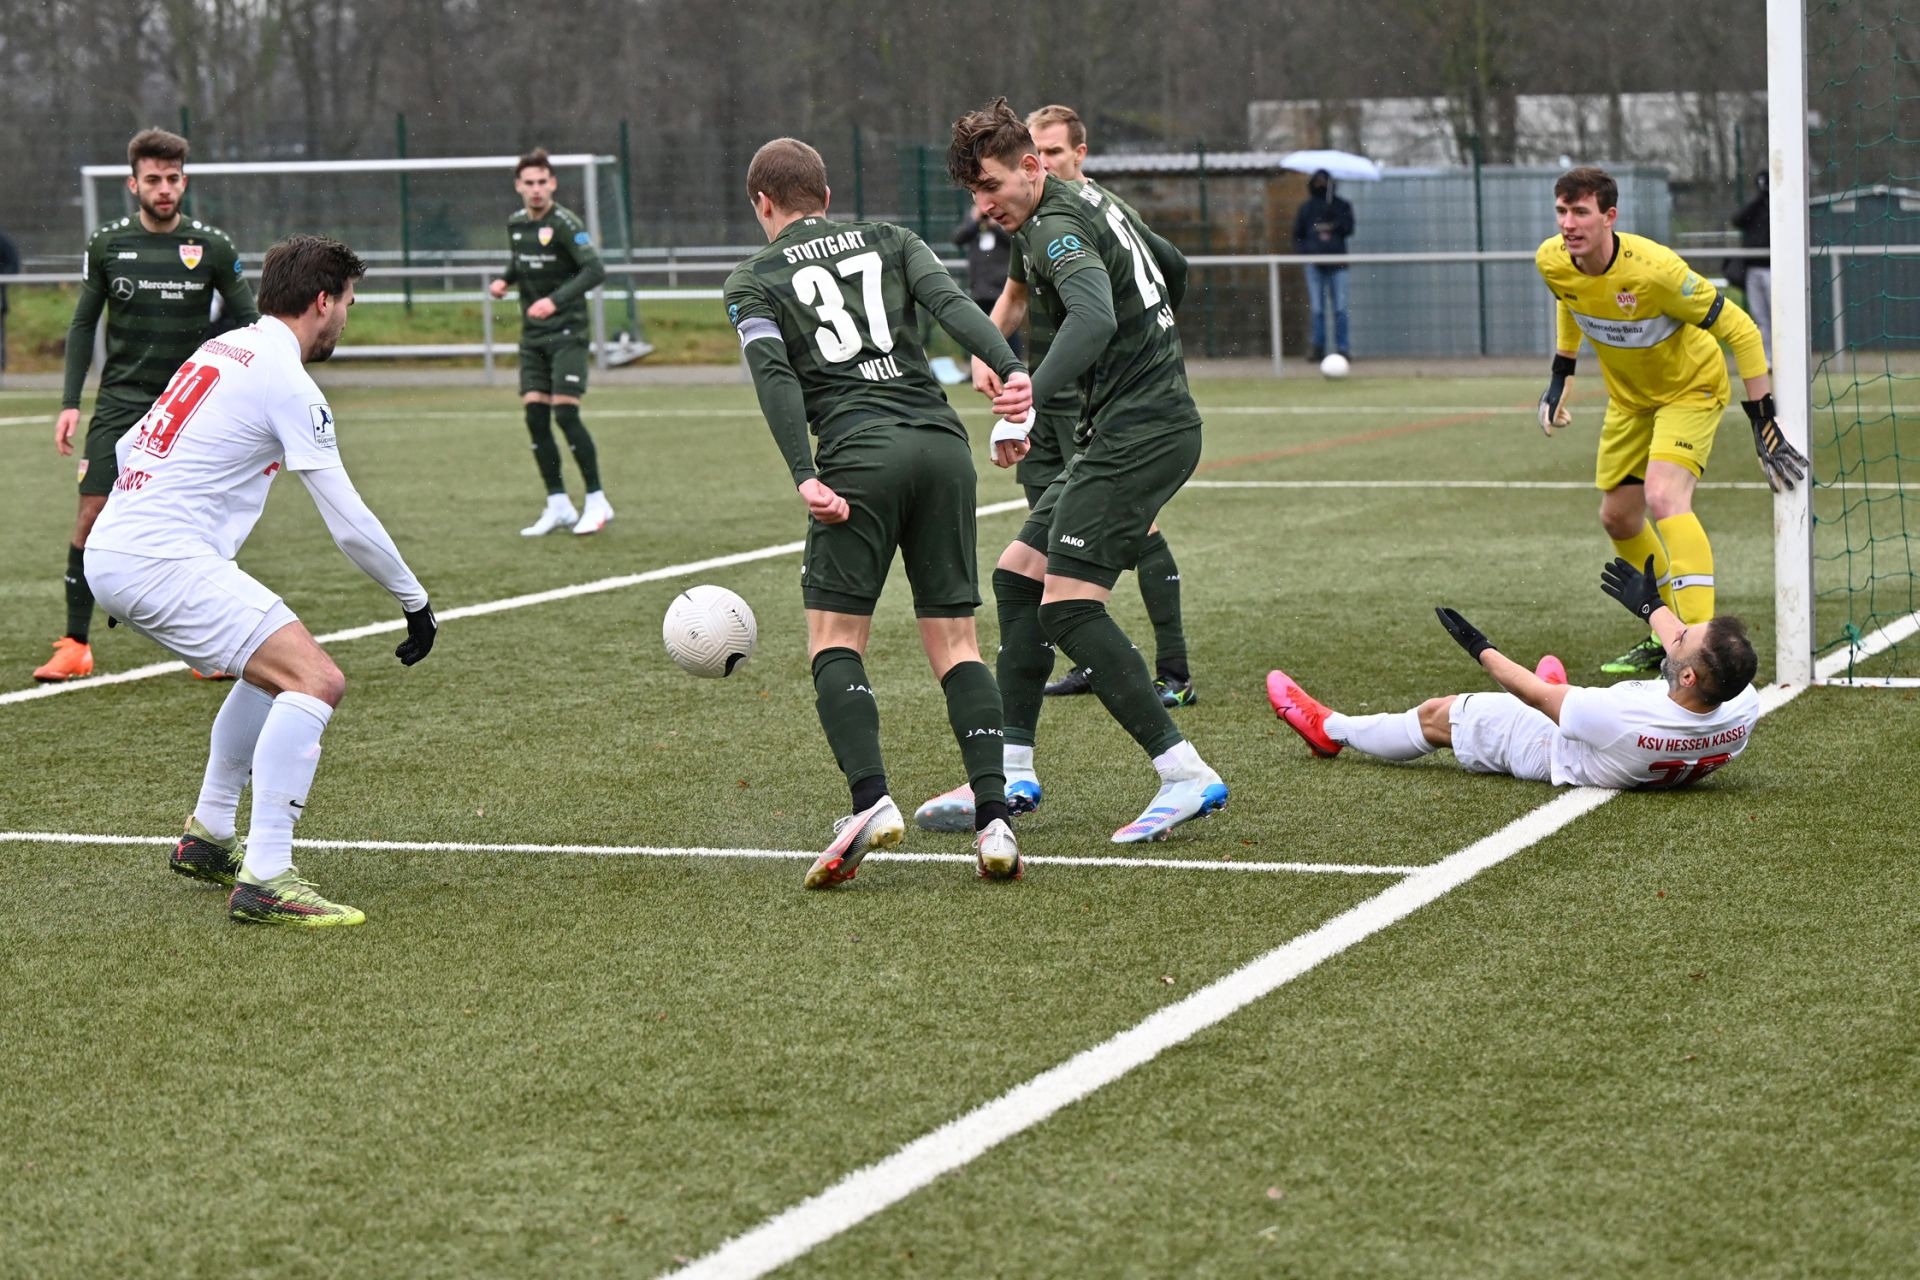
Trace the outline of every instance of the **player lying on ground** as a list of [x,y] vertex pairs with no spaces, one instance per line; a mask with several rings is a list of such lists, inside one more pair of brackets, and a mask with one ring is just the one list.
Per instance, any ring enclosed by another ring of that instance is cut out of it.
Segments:
[[[344,675],[280,597],[239,568],[233,559],[263,511],[274,475],[284,469],[299,475],[341,551],[400,602],[409,634],[394,652],[408,666],[427,656],[437,630],[426,592],[349,479],[337,449],[333,411],[304,367],[333,354],[365,266],[344,244],[317,236],[294,236],[270,248],[263,267],[257,323],[203,343],[119,444],[118,480],[85,548],[85,576],[108,615],[173,652],[199,672],[228,671],[239,677],[214,720],[203,786],[169,866],[182,875],[233,887],[227,903],[235,921],[296,926],[355,925],[364,913],[322,897],[291,865],[291,837],[317,770],[323,732],[345,691]],[[251,780],[253,796],[247,843],[236,835],[237,802]]]
[[1651,557],[1641,570],[1618,558],[1602,571],[1602,589],[1650,625],[1666,647],[1661,680],[1628,681],[1604,688],[1569,687],[1560,661],[1548,655],[1532,673],[1501,654],[1479,630],[1450,608],[1436,610],[1444,627],[1506,692],[1477,692],[1434,698],[1406,712],[1355,716],[1337,714],[1310,697],[1282,670],[1268,674],[1268,696],[1276,712],[1318,756],[1331,758],[1347,745],[1384,760],[1408,761],[1448,747],[1465,769],[1557,784],[1621,788],[1683,787],[1708,775],[1744,751],[1759,713],[1759,696],[1751,684],[1758,663],[1740,619],[1724,615],[1688,627],[1661,600]]
[[784,137],[763,145],[749,166],[747,190],[769,245],[733,270],[724,286],[728,315],[738,332],[762,410],[810,516],[801,579],[818,715],[851,792],[851,812],[835,823],[835,838],[805,876],[806,888],[826,888],[852,878],[867,851],[899,843],[905,826],[886,782],[876,701],[864,664],[874,608],[898,548],[910,582],[923,647],[946,698],[949,720],[979,804],[974,823],[977,872],[987,879],[1018,879],[1023,865],[1009,824],[1002,759],[1004,712],[994,676],[981,659],[977,638],[976,476],[965,426],[948,403],[919,340],[918,309],[922,308],[965,348],[988,362],[1007,383],[994,412],[1025,418],[1033,405],[1029,378],[1004,339],[917,235],[887,223],[829,221],[826,170],[817,150]]

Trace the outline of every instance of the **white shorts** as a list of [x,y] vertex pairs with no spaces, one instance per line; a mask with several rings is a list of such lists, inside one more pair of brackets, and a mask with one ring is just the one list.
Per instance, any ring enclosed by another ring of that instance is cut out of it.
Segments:
[[1558,729],[1549,717],[1509,693],[1468,693],[1455,697],[1449,712],[1453,751],[1460,765],[1470,771],[1503,774],[1527,780],[1552,781],[1552,744]]
[[208,556],[186,559],[158,559],[121,552],[87,548],[84,573],[98,603],[108,615],[171,651],[199,673],[242,675],[247,662],[270,635],[298,619],[280,597],[225,558]]

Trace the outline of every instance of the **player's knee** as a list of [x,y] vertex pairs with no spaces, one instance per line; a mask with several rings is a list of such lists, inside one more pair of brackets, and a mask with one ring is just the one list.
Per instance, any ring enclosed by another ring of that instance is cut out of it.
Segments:
[[1429,699],[1418,707],[1419,722],[1424,736],[1429,743],[1438,746],[1450,746],[1451,734],[1450,712],[1454,701],[1454,695]]
[[1600,509],[1600,521],[1607,536],[1614,541],[1625,541],[1637,536],[1645,520],[1645,512],[1637,508],[1627,510],[1616,504],[1603,502]]
[[339,667],[323,654],[320,661],[313,664],[310,672],[306,677],[307,688],[300,690],[336,708],[343,699],[346,688],[346,680]]

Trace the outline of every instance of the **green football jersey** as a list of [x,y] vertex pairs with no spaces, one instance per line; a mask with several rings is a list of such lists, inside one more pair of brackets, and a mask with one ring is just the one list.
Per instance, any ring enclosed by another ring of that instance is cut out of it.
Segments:
[[922,344],[914,287],[924,276],[941,275],[952,286],[951,275],[919,237],[905,228],[878,222],[832,222],[819,215],[798,219],[728,275],[724,292],[730,322],[750,341],[752,322],[775,325],[801,389],[813,434],[823,441],[875,422],[939,426],[966,438],[966,430],[931,370]]
[[1080,383],[1085,420],[1095,427],[1144,423],[1181,426],[1198,423],[1199,416],[1188,386],[1180,338],[1161,275],[1126,206],[1093,183],[1073,184],[1049,176],[1035,212],[1014,235],[1014,251],[1036,310],[1043,310],[1051,327],[1049,340],[1067,316],[1058,284],[1077,273],[1098,269],[1109,278],[1117,331]]
[[550,298],[556,306],[555,314],[543,320],[523,319],[522,340],[551,338],[568,332],[586,338],[589,320],[586,295],[605,280],[606,270],[582,221],[571,211],[555,203],[540,219],[531,218],[523,207],[508,219],[510,262],[503,278],[518,286],[523,311],[541,298]]
[[97,230],[87,244],[81,289],[68,335],[62,408],[78,408],[102,309],[107,313],[106,354],[98,395],[101,402],[144,410],[164,391],[173,374],[198,346],[208,330],[214,296],[222,298],[226,316],[241,325],[258,320],[257,308],[233,243],[221,229],[183,216],[171,232],[149,232],[137,217],[121,218]]

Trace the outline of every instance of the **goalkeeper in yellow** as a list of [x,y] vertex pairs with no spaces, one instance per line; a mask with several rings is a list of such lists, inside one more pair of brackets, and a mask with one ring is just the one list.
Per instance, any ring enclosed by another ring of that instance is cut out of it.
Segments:
[[[1776,492],[1804,477],[1807,460],[1785,441],[1777,425],[1766,358],[1757,325],[1669,248],[1639,236],[1616,232],[1618,185],[1603,169],[1580,166],[1560,177],[1554,187],[1558,233],[1539,246],[1535,264],[1556,301],[1556,349],[1549,386],[1539,404],[1539,424],[1548,435],[1569,423],[1568,393],[1582,336],[1597,353],[1609,400],[1600,435],[1595,480],[1603,494],[1599,518],[1619,555],[1635,566],[1653,560],[1662,597],[1685,625],[1706,622],[1716,611],[1712,547],[1691,502],[1731,395],[1719,338],[1731,346],[1747,397],[1743,402],[1764,472]],[[1656,671],[1666,653],[1657,636],[1649,636],[1600,669],[1615,674]]]

